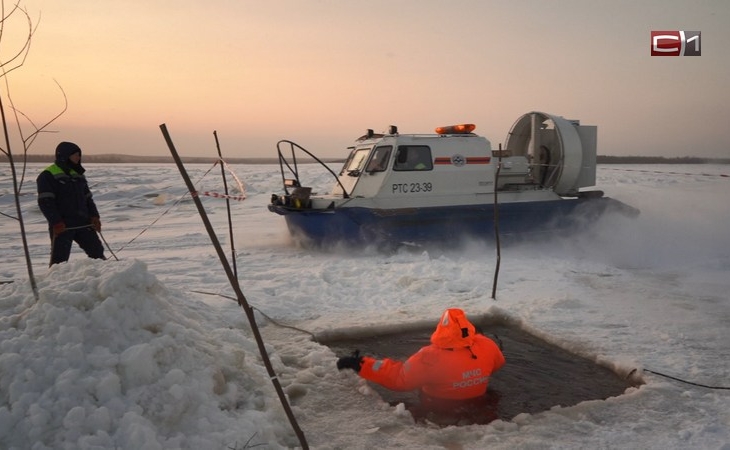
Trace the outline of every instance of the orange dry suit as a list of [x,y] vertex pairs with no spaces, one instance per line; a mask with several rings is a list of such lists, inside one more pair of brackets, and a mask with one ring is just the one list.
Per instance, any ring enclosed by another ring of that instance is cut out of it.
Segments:
[[504,365],[505,359],[497,344],[485,336],[475,333],[475,326],[469,322],[461,309],[452,308],[445,311],[431,337],[431,345],[422,348],[405,362],[401,362],[387,358],[379,360],[366,356],[362,358],[360,376],[392,390],[401,391],[420,389],[422,395],[437,399],[455,399],[460,400],[474,398],[485,395],[490,375]]

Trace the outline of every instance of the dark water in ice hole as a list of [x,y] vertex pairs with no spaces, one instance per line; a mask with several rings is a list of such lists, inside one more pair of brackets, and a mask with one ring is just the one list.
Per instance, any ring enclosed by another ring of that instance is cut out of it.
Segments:
[[[487,396],[471,404],[460,407],[459,411],[447,414],[424,411],[418,407],[418,394],[414,392],[393,392],[374,383],[368,382],[391,406],[403,402],[417,421],[427,420],[440,425],[484,424],[496,419],[510,420],[520,413],[538,413],[558,405],[566,407],[588,400],[604,399],[620,395],[633,384],[612,371],[589,360],[547,343],[519,329],[503,325],[481,325],[485,334],[497,342],[501,341],[506,362],[503,368],[491,376]],[[424,345],[428,345],[433,328],[423,330],[353,339],[332,340],[320,343],[329,346],[337,356],[349,355],[356,349],[366,355],[404,360]]]

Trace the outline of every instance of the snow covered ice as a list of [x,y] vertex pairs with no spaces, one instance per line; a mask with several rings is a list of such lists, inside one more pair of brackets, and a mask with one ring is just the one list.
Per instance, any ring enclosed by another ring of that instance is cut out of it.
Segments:
[[[370,250],[337,249],[327,252],[304,250],[290,241],[283,219],[265,210],[271,193],[280,192],[280,175],[276,165],[233,165],[232,169],[246,185],[248,199],[231,203],[238,275],[243,292],[253,308],[276,372],[310,446],[317,449],[390,448],[476,449],[553,448],[730,449],[730,392],[675,381],[643,369],[714,387],[730,386],[730,213],[728,165],[632,166],[598,165],[598,186],[610,196],[642,210],[638,219],[606,217],[591,232],[503,248],[496,300],[491,299],[496,253],[490,244],[474,243],[449,251],[411,249],[385,254]],[[120,260],[91,261],[75,246],[69,262],[47,268],[49,245],[46,223],[36,206],[33,180],[45,164],[30,165],[21,200],[39,295],[36,303],[29,283],[17,222],[5,216],[15,215],[9,166],[0,167],[0,280],[14,281],[0,286],[0,449],[195,449],[294,448],[299,445],[262,362],[244,311],[230,297],[234,294],[175,165],[84,165],[102,217],[103,237]],[[375,334],[414,324],[433,324],[446,307],[461,307],[470,316],[498,314],[512,318],[526,331],[625,375],[637,368],[645,384],[607,400],[596,400],[481,425],[443,428],[416,423],[402,405],[390,406],[365,382],[349,371],[337,372],[336,354],[311,338]],[[226,252],[231,253],[225,202],[217,198],[201,197]],[[201,164],[187,166],[198,190],[222,191],[219,168]],[[327,189],[329,181],[315,166],[304,166],[303,180],[314,176],[316,189]]]

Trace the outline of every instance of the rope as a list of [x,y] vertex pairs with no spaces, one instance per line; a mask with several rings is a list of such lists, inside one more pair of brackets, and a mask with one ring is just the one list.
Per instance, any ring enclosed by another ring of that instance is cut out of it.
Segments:
[[100,230],[99,229],[98,233],[104,243],[112,256],[113,256],[116,261],[119,261],[118,257],[116,255],[113,251],[104,237]]
[[171,206],[164,211],[148,225],[141,230],[138,234],[125,244],[121,246],[118,250],[120,253],[125,247],[129,245],[133,242],[143,234],[169,212],[182,201],[185,196],[189,194],[186,192],[178,198]]
[[[709,386],[709,385],[702,384],[685,380],[659,372],[644,368],[643,371],[647,372],[670,379],[683,383],[687,384],[706,388],[716,390],[730,390],[730,387]],[[626,376],[626,380],[639,370],[635,368]]]
[[[168,208],[164,211],[155,219],[134,237],[129,241],[117,250],[117,252],[121,252],[125,247],[129,245],[133,242],[143,234],[163,217],[179,204],[190,192],[186,191]],[[199,184],[217,164],[216,161],[197,181]]]
[[[312,332],[293,326],[284,324],[278,322],[256,307],[252,306],[250,307],[257,311],[269,321],[278,327],[290,329],[306,334],[310,335],[314,341],[318,341],[316,337]],[[211,295],[218,296],[229,299],[237,303],[237,298],[223,294],[196,290],[192,290],[191,292],[203,294],[207,295]]]
[[[115,254],[104,237],[101,231],[97,231],[97,232],[109,251],[116,261],[119,261],[118,257]],[[93,228],[92,224],[85,225],[74,227],[68,227],[63,231],[72,230],[77,230],[87,228]],[[53,235],[51,245],[51,262],[53,257],[53,251],[55,246],[56,236]],[[49,263],[49,266],[53,264]]]
[[[53,258],[55,246],[56,237],[57,236],[53,235],[51,241],[51,250],[49,260],[49,267],[53,265]],[[68,227],[64,229],[64,232],[68,230],[77,230],[92,227],[91,223],[86,225],[79,226],[73,227]]]

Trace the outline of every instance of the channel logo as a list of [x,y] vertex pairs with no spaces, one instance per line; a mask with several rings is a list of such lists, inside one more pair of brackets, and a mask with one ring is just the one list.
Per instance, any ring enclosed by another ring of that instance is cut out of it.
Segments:
[[701,31],[651,31],[651,56],[701,56]]

